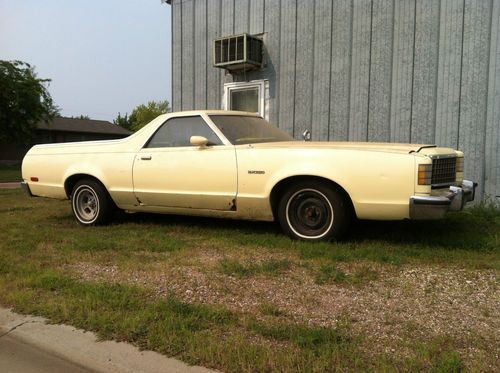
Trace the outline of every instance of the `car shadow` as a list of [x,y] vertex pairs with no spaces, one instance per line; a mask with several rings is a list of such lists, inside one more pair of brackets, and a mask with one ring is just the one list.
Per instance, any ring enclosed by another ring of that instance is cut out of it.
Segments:
[[188,228],[211,229],[218,230],[216,229],[232,230],[247,234],[282,234],[279,225],[275,222],[252,221],[244,220],[237,220],[221,218],[202,217],[194,216],[165,214],[145,213],[140,213],[126,214],[128,213],[121,214],[115,219],[115,223],[138,223],[166,225],[174,224]]
[[[439,246],[443,248],[458,249],[477,251],[491,249],[491,234],[498,234],[498,225],[492,220],[479,216],[480,218],[473,214],[460,213],[451,215],[445,219],[433,221],[378,221],[358,220],[354,221],[347,235],[343,238],[341,242],[374,242],[379,241],[385,244],[410,244],[432,246]],[[275,235],[286,240],[277,222],[267,222],[236,220],[215,218],[173,215],[164,215],[144,213],[137,213],[133,214],[122,214],[114,224],[127,223],[142,223],[164,225],[175,224],[184,228],[213,229],[214,233],[218,230],[228,231],[232,234],[249,236],[254,234],[258,241],[258,236]]]

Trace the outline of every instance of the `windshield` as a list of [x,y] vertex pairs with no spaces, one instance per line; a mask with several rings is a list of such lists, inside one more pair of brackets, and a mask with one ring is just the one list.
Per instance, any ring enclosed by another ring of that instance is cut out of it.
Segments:
[[211,115],[210,118],[219,129],[231,143],[235,145],[270,142],[289,141],[294,141],[294,138],[271,124],[265,120],[259,117],[249,116],[225,115]]

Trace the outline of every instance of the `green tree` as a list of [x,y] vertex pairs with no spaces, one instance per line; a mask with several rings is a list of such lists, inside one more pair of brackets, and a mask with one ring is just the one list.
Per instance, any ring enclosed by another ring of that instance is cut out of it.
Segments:
[[150,101],[146,104],[142,104],[134,108],[129,117],[128,112],[123,116],[119,112],[117,118],[113,122],[119,125],[124,128],[135,132],[140,129],[158,116],[167,112],[170,111],[169,102],[166,100],[162,101]]
[[168,100],[162,101],[149,101],[146,105],[142,104],[136,107],[132,112],[130,117],[133,123],[132,130],[137,131],[138,130],[161,114],[167,113],[170,110]]
[[0,142],[28,143],[32,137],[37,123],[41,121],[49,122],[58,113],[58,109],[54,104],[52,99],[46,87],[51,79],[42,79],[38,78],[33,67],[26,62],[18,61],[8,61],[0,60]]
[[113,120],[113,123],[118,125],[128,130],[132,131],[132,128],[134,125],[133,117],[131,115],[129,118],[128,113],[125,113],[125,116],[121,116],[121,112],[120,114],[119,112],[117,118]]
[[86,120],[90,120],[91,118],[87,115],[82,115],[84,114],[77,116],[72,116],[70,117],[62,115],[59,112],[56,116],[56,117],[61,118],[78,119]]

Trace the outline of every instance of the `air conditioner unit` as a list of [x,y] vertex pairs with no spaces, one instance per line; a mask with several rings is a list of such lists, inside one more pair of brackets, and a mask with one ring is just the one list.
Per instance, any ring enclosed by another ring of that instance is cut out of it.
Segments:
[[259,38],[245,33],[245,34],[231,36],[219,38],[214,40],[214,67],[222,68],[232,72],[254,70],[262,67],[263,59],[263,41]]

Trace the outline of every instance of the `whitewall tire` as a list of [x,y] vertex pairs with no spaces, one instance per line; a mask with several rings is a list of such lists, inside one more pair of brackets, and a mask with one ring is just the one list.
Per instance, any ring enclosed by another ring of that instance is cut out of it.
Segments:
[[331,185],[313,180],[311,181],[302,181],[294,184],[286,190],[280,200],[278,208],[278,216],[279,222],[284,232],[292,238],[310,241],[329,240],[341,238],[347,229],[350,219],[350,206],[341,192]]

